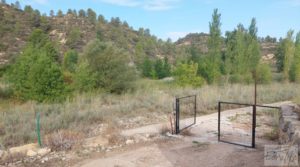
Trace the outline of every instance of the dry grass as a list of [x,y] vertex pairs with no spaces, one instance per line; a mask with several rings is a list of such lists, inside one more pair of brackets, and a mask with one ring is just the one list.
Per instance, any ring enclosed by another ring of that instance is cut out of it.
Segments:
[[[160,81],[145,80],[141,80],[137,85],[136,91],[126,93],[121,95],[105,94],[78,94],[68,100],[62,104],[38,104],[34,102],[28,102],[21,104],[12,101],[8,101],[5,105],[1,104],[0,111],[0,121],[1,125],[0,144],[9,147],[36,141],[35,124],[35,112],[41,112],[41,132],[43,137],[62,129],[79,132],[86,136],[93,125],[102,124],[111,124],[112,121],[118,127],[124,128],[126,123],[130,122],[136,126],[165,122],[169,121],[169,113],[173,111],[174,100],[176,96],[181,96],[197,94],[197,103],[198,115],[216,112],[217,103],[219,100],[228,101],[235,101],[249,103],[253,102],[253,86],[237,84],[233,85],[221,85],[205,86],[198,89],[192,88],[183,88],[177,87],[169,83],[165,83]],[[300,84],[288,84],[275,83],[268,85],[258,85],[258,103],[268,103],[286,100],[290,100],[300,94]]]
[[22,161],[26,156],[26,154],[25,153],[21,153],[17,152],[19,153],[15,153],[13,154],[9,153],[5,155],[2,157],[0,157],[0,166],[3,165],[11,163],[18,161]]
[[45,136],[45,145],[53,150],[58,151],[65,150],[69,150],[73,148],[73,147],[77,145],[82,141],[83,137],[84,136],[80,133],[66,130],[61,130]]

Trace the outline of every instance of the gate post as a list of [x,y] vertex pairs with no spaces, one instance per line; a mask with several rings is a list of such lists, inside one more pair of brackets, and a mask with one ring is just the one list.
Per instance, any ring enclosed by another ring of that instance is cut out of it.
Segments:
[[253,111],[252,116],[253,114],[252,123],[252,148],[255,148],[255,137],[256,133],[255,135],[256,129],[255,131],[256,127],[256,104],[254,104],[253,107]]
[[179,134],[179,118],[180,120],[179,113],[179,100],[180,99],[176,98],[176,121],[175,125],[176,123],[175,129],[175,133],[178,134]]
[[221,108],[221,102],[218,102],[218,141],[220,141],[220,122]]

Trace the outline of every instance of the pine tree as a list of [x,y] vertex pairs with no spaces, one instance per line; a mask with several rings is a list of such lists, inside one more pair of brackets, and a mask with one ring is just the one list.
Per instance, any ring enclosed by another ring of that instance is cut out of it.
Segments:
[[96,14],[93,10],[89,8],[87,11],[87,17],[91,23],[95,24],[96,23],[96,19],[97,15]]
[[21,9],[21,6],[19,1],[16,1],[14,5],[15,9]]
[[57,15],[57,17],[63,17],[64,15],[62,11],[60,10],[58,10]]
[[50,16],[53,17],[54,17],[54,11],[52,10],[50,10]]
[[[49,43],[45,37],[38,32],[40,31],[33,31],[35,32],[31,35],[29,43],[21,54],[17,59],[15,64],[12,67],[8,74],[8,78],[16,96],[23,100],[35,100],[41,102],[56,101],[60,101],[64,99],[65,95],[65,86],[62,73],[60,68],[53,58],[56,53],[49,47]],[[44,43],[43,45],[37,43],[39,42]]]
[[82,9],[80,9],[79,12],[79,17],[85,18],[86,16],[86,12]]

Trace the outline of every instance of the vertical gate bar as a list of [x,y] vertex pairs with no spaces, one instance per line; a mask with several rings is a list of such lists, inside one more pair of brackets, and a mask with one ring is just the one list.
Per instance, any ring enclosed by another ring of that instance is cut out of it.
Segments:
[[256,124],[256,113],[257,97],[257,84],[256,69],[254,72],[254,99],[253,114],[252,129],[252,148],[255,148],[255,140]]
[[176,134],[180,133],[179,132],[179,99],[176,98]]
[[194,106],[195,104],[194,109],[194,124],[196,124],[196,119],[197,105],[197,95],[195,95],[195,102]]
[[220,141],[220,121],[221,107],[221,102],[219,102],[218,105],[218,141]]
[[252,116],[253,114],[252,127],[252,148],[255,148],[255,135],[256,121],[256,105],[253,105],[253,111]]

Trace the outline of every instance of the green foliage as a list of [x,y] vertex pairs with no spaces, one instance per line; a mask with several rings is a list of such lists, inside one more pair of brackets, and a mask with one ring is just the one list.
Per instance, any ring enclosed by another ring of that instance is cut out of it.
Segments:
[[206,63],[206,67],[205,67],[209,74],[207,77],[209,83],[215,83],[220,75],[221,59],[222,40],[221,35],[221,23],[220,18],[221,20],[221,14],[218,13],[218,9],[215,9],[212,16],[212,20],[209,24],[209,30],[210,32],[208,40],[208,57],[210,62],[208,63]]
[[93,10],[89,8],[87,11],[87,17],[90,22],[94,24],[96,23],[96,19],[97,15],[96,14]]
[[85,10],[81,9],[79,11],[79,17],[85,18],[86,17],[86,13]]
[[286,38],[281,41],[277,49],[276,56],[275,54],[277,61],[277,67],[280,72],[283,72],[283,76],[285,81],[287,81],[289,78],[290,74],[290,70],[292,63],[294,55],[295,47],[293,41],[293,35],[294,31],[290,30],[291,31],[288,31]]
[[262,64],[262,63],[258,65],[256,71],[256,75],[257,83],[263,84],[267,84],[271,82],[272,80],[272,74],[270,66],[267,64]]
[[57,15],[57,17],[63,17],[64,15],[62,11],[60,10],[58,10]]
[[207,56],[202,58],[199,61],[199,67],[197,71],[198,74],[204,78],[210,84],[215,83],[217,80],[221,75],[220,70],[220,66],[219,66],[212,61],[210,57]]
[[175,75],[175,80],[178,85],[183,86],[190,86],[197,87],[201,86],[205,84],[205,80],[202,77],[198,76],[197,75],[198,67],[197,63],[193,63],[193,62],[189,64],[183,63],[179,64],[176,69],[174,73]]
[[89,43],[86,47],[84,51],[83,58],[86,62],[88,66],[86,71],[92,73],[93,78],[95,78],[95,88],[99,88],[105,91],[115,93],[120,93],[131,88],[132,84],[136,77],[135,73],[133,68],[129,66],[129,62],[128,55],[123,52],[123,51],[118,49],[114,47],[110,44],[101,42],[98,40],[94,40]]
[[78,54],[77,52],[73,50],[70,50],[66,52],[64,56],[63,66],[65,70],[66,70],[73,73],[74,71],[75,73],[77,63],[78,61]]
[[224,57],[224,73],[230,76],[232,82],[245,82],[247,83],[252,82],[251,74],[257,67],[259,63],[260,59],[260,45],[256,36],[257,32],[256,23],[255,19],[253,18],[249,27],[248,32],[243,25],[239,24],[236,29],[232,32],[226,32],[226,51]]
[[50,102],[63,100],[65,97],[65,87],[62,73],[60,68],[57,63],[58,57],[58,53],[54,47],[46,34],[40,29],[35,29],[29,37],[29,41],[25,49],[17,59],[15,64],[11,68],[8,73],[8,78],[17,97],[23,100],[35,100],[41,102],[50,101]]
[[51,41],[50,40],[47,34],[46,34],[40,29],[35,29],[30,36],[28,42],[29,40],[28,46],[35,48],[45,49],[46,50],[46,54],[55,61],[59,62],[59,54],[58,52]]
[[290,74],[290,80],[294,82],[300,83],[300,32],[298,32],[296,36],[295,47],[294,57],[293,60],[290,71],[289,76]]
[[67,37],[67,41],[66,44],[72,49],[76,48],[77,45],[81,38],[81,32],[79,28],[74,28],[68,33]]
[[47,102],[60,101],[64,99],[65,95],[65,89],[62,72],[59,67],[49,56],[47,52],[44,48],[34,48],[30,46],[24,50],[22,55],[18,58],[16,62],[12,67],[9,73],[8,77],[11,84],[14,90],[15,95],[19,98],[23,100],[35,100],[41,102]]
[[153,67],[151,60],[147,57],[146,57],[142,65],[142,68],[141,66],[143,76],[146,77],[151,78],[152,76],[151,71],[152,73]]
[[162,60],[161,59],[157,59],[155,62],[154,67],[155,72],[158,79],[161,79],[165,77],[164,70],[164,64]]
[[79,65],[77,66],[76,71],[74,75],[74,87],[77,91],[81,92],[85,92],[95,90],[93,89],[97,88],[96,81],[96,76],[89,67],[89,65],[87,61],[81,61]]
[[166,77],[171,76],[171,66],[168,61],[168,58],[166,57],[165,56],[164,60],[158,59],[154,62],[152,62],[147,56],[144,60],[143,64],[141,66],[142,73],[144,77],[146,77],[156,79],[161,79]]

